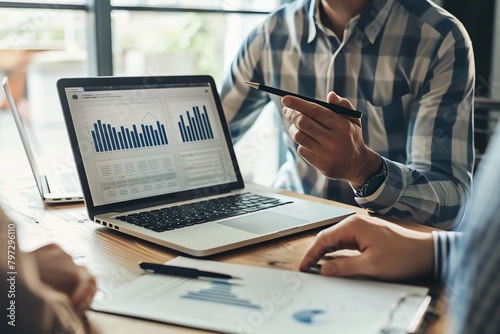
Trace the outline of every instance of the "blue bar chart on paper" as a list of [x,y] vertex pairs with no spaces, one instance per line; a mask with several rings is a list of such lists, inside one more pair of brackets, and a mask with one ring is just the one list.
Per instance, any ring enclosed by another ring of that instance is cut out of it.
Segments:
[[193,106],[191,110],[186,110],[184,114],[179,115],[178,127],[181,137],[183,143],[208,140],[214,139],[214,134],[209,116],[205,105],[201,105],[203,110],[201,113],[199,106]]
[[240,298],[238,296],[231,292],[231,284],[223,282],[215,282],[214,280],[209,288],[198,291],[191,291],[180,297],[182,298],[214,303],[222,304],[247,308],[258,310],[262,308],[258,305],[248,300]]
[[99,119],[94,123],[91,132],[92,139],[96,152],[109,152],[123,150],[161,146],[169,144],[169,140],[166,133],[165,124],[161,123],[156,117],[149,113],[142,118],[141,123],[125,125],[112,124],[106,123]]

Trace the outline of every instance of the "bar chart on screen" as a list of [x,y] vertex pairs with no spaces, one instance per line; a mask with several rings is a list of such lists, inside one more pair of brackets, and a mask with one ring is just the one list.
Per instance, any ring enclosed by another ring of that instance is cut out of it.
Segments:
[[176,132],[177,139],[179,143],[187,143],[213,140],[218,138],[218,135],[213,123],[213,116],[208,101],[185,101],[180,102],[168,102],[168,113],[176,124],[177,131]]
[[[170,140],[168,134],[160,103],[150,102],[135,104],[133,109],[130,104],[116,105],[99,105],[87,106],[84,111],[88,129],[95,152],[100,153],[106,153],[124,150],[151,148],[168,145]],[[120,116],[113,115],[113,120],[109,122],[107,115],[112,113]]]
[[126,149],[160,146],[168,144],[168,139],[164,125],[153,116],[147,115],[155,119],[155,121],[138,124],[133,124],[128,127],[122,125],[116,126],[104,123],[99,118],[93,125],[93,130],[90,131],[96,152],[114,151]]

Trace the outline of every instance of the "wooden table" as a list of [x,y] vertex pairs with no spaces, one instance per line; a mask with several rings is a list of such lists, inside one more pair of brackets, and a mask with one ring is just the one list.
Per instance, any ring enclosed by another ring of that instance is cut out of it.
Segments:
[[[92,273],[96,275],[99,287],[107,290],[118,289],[142,273],[137,264],[142,261],[165,262],[181,254],[163,247],[111,230],[89,221],[83,204],[44,206],[39,196],[29,169],[21,166],[27,162],[21,151],[10,146],[17,144],[11,139],[8,146],[0,144],[0,156],[2,163],[0,171],[0,203],[6,212],[18,224],[19,245],[22,250],[29,251],[50,242],[56,242],[71,255],[77,263],[87,266]],[[301,256],[319,229],[298,234],[209,257],[208,259],[227,262],[292,270],[297,270]],[[195,333],[204,331],[89,311],[87,315],[95,333]],[[318,198],[284,191],[279,191],[285,194],[334,205],[348,206]],[[444,320],[440,320],[427,329],[425,333],[443,333]],[[429,227],[401,222],[396,223],[421,231],[431,231]],[[354,208],[356,212],[367,215],[366,211],[359,208]],[[17,155],[13,162],[13,152],[21,152]]]

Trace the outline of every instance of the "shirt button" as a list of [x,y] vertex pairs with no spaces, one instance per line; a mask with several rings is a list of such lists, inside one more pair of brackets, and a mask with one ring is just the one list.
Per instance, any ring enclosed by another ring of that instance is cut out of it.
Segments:
[[336,57],[335,62],[335,66],[339,67],[343,65],[344,56],[342,54],[338,54]]

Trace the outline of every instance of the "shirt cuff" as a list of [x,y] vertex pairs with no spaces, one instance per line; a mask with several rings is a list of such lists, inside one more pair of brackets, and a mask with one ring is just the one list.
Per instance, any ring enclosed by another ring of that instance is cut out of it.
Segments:
[[456,249],[460,239],[462,238],[462,233],[460,232],[436,231],[432,231],[432,233],[434,244],[434,277],[437,279],[443,279],[449,272],[449,263],[453,262],[453,259],[456,255]]
[[397,163],[382,157],[387,167],[387,175],[385,180],[372,195],[365,197],[355,197],[356,202],[365,209],[370,212],[375,212],[383,214],[391,209],[399,200],[407,186],[411,181],[411,173],[406,166]]

